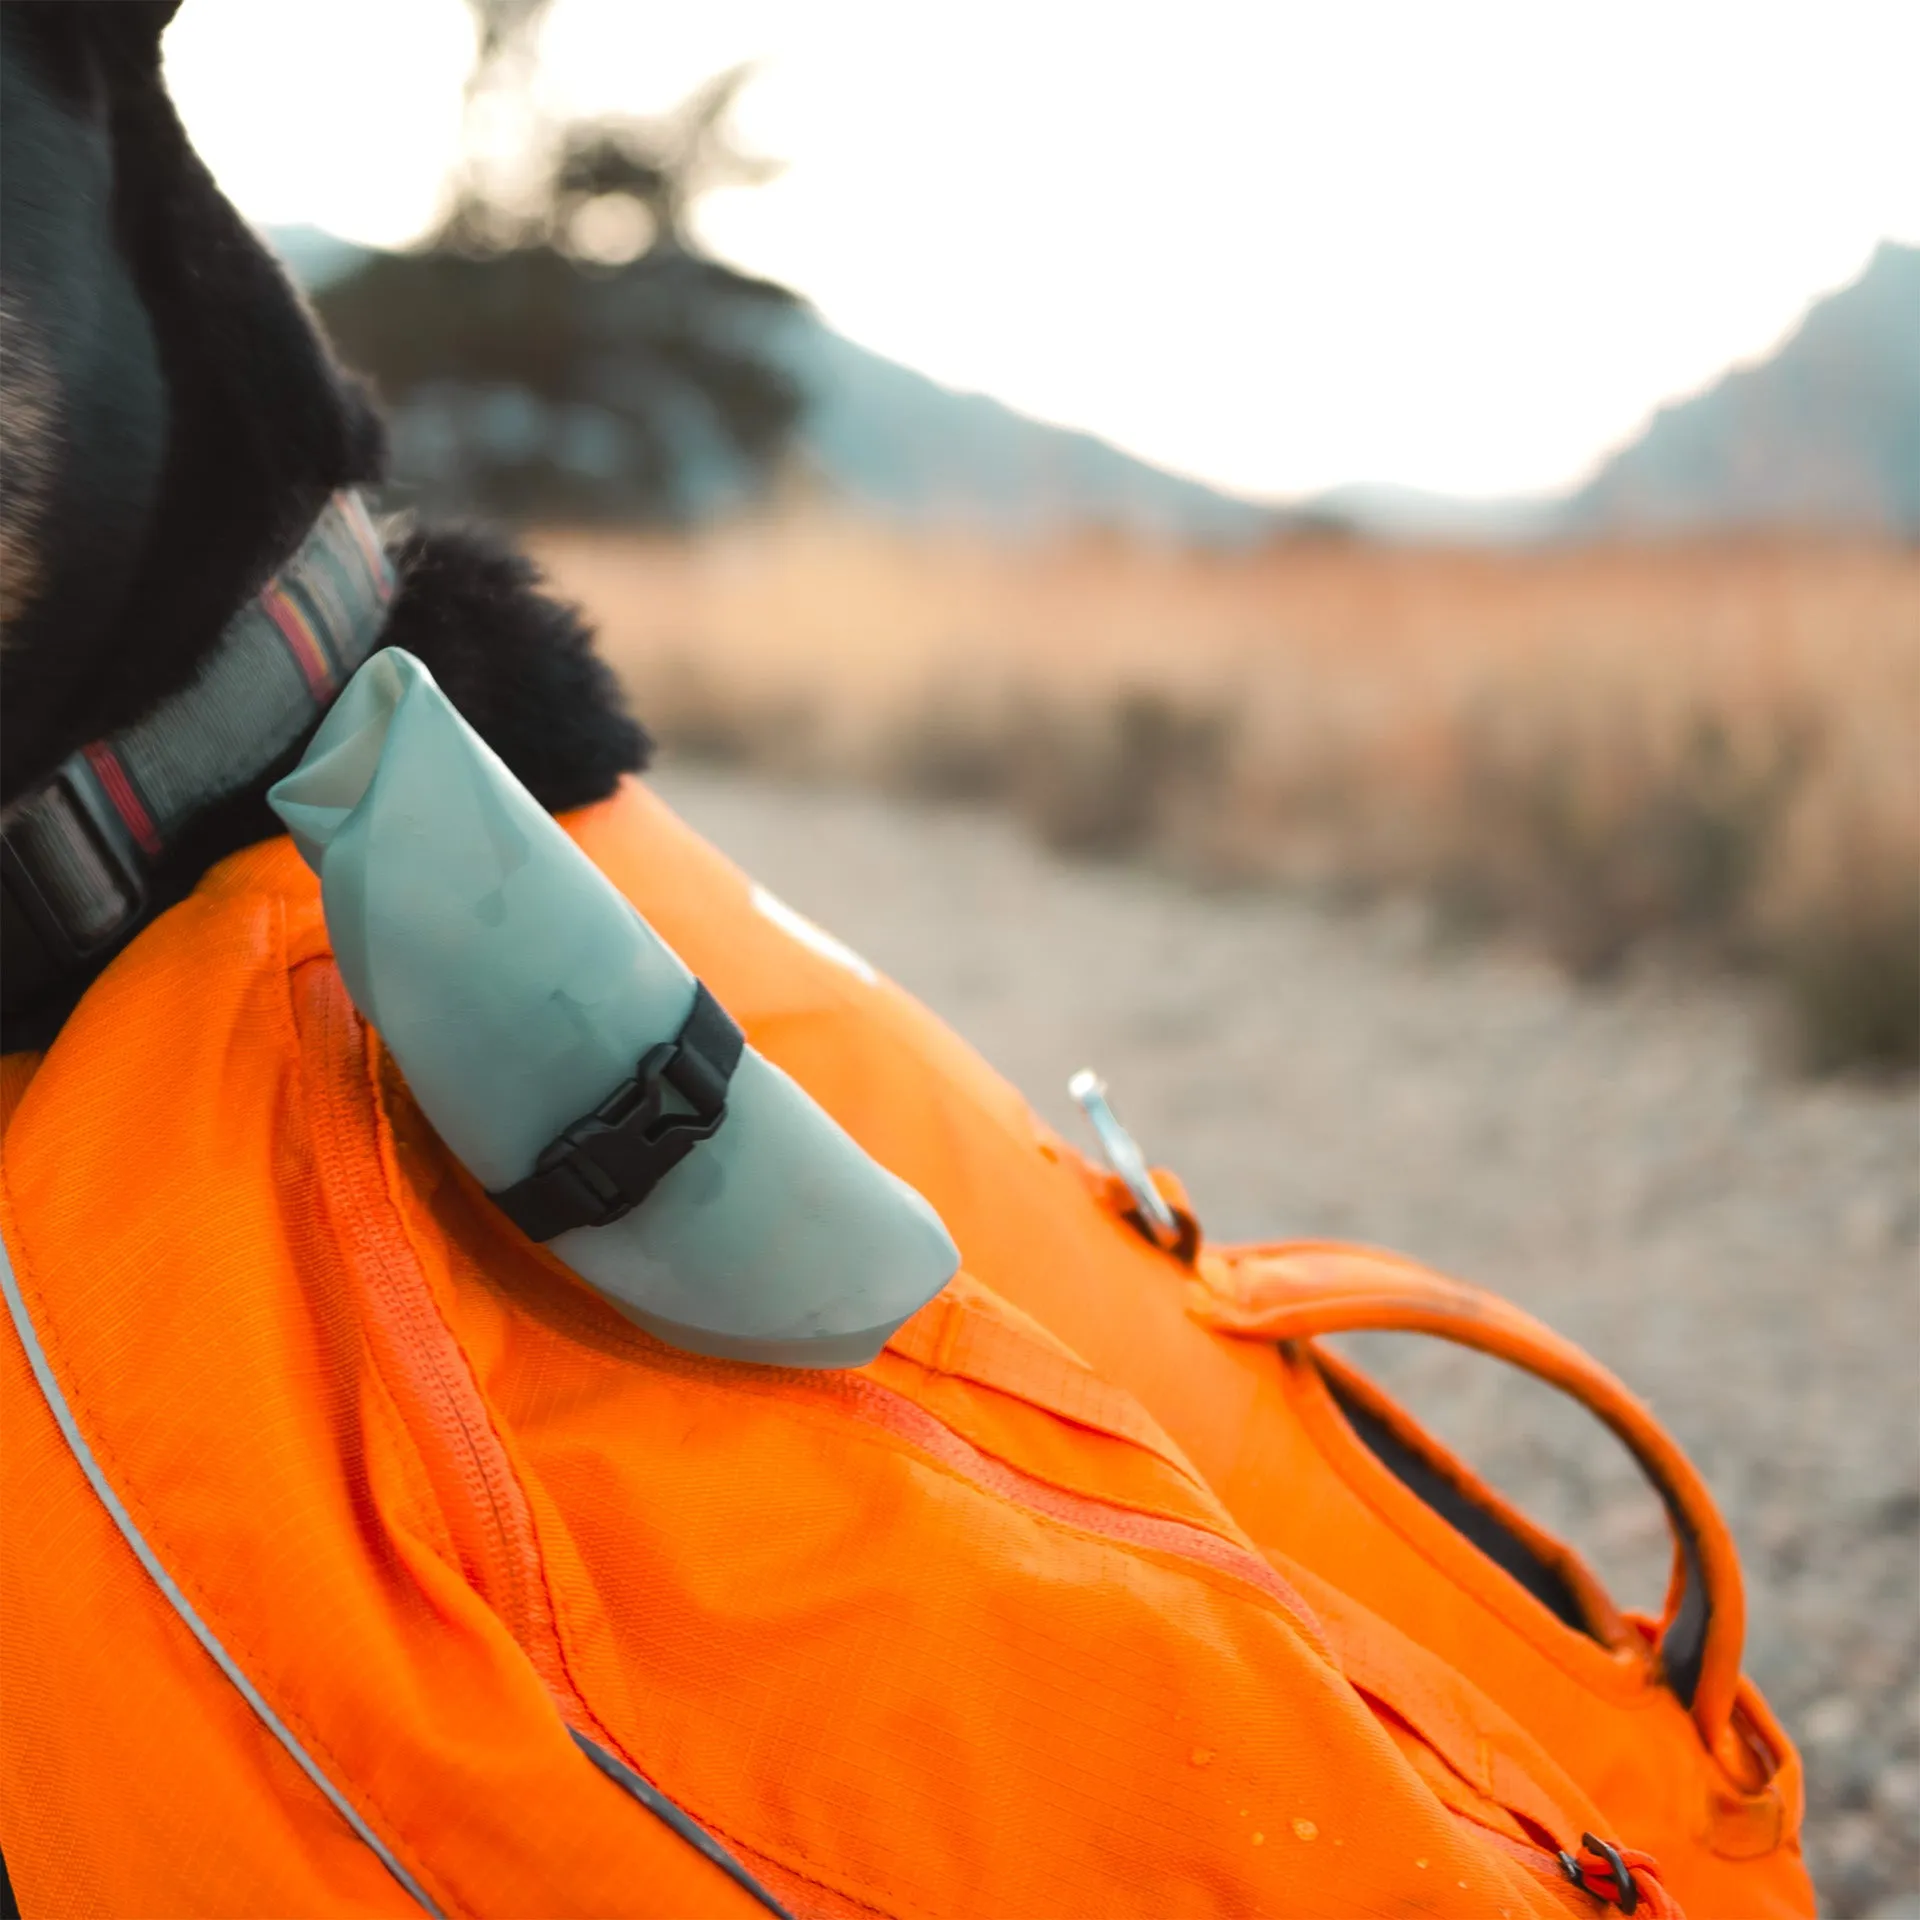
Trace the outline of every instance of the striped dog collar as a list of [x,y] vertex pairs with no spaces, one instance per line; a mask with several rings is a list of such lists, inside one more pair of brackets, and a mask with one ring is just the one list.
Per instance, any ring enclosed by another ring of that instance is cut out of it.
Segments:
[[148,875],[184,827],[211,805],[243,789],[301,739],[377,643],[392,591],[392,572],[360,494],[349,489],[334,495],[292,558],[232,620],[197,677],[130,727],[77,749],[41,786],[8,811],[0,837],[0,879],[4,884],[4,1001],[18,1007],[125,938],[147,913]]

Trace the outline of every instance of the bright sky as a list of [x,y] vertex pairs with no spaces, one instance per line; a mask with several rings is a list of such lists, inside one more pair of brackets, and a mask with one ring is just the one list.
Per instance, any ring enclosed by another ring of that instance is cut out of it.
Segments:
[[[1157,462],[1259,495],[1285,496],[1347,481],[1391,481],[1471,495],[1569,484],[1667,399],[1772,346],[1813,296],[1853,278],[1881,237],[1920,241],[1920,5],[1911,0],[1137,0],[679,0],[553,0],[543,82],[554,105],[587,112],[656,111],[737,59],[763,61],[737,115],[744,143],[789,163],[778,182],[709,199],[699,228],[718,254],[795,286],[849,336],[946,381],[1100,434]],[[431,221],[456,136],[472,31],[457,0],[189,0],[165,43],[172,87],[198,148],[243,212],[260,223],[307,221],[368,243],[403,244]]]

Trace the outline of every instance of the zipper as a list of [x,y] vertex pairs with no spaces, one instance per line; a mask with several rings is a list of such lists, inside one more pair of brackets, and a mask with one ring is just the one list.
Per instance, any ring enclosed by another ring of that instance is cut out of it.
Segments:
[[585,1701],[569,1671],[528,1501],[460,1347],[439,1309],[394,1206],[399,1177],[392,1133],[377,1093],[378,1049],[330,961],[297,966],[291,981],[298,1027],[309,1029],[323,1066],[305,1087],[326,1196],[361,1283],[365,1331],[381,1378],[396,1402],[463,1575],[498,1617],[534,1668],[575,1745],[596,1768],[781,1920],[793,1916],[731,1851],[621,1756],[618,1743]]
[[327,1202],[362,1289],[365,1331],[378,1373],[398,1405],[462,1574],[504,1623],[568,1718],[577,1713],[598,1734],[564,1664],[525,1498],[467,1365],[431,1294],[412,1247],[394,1214],[392,1140],[375,1091],[375,1047],[330,963],[311,963],[292,975],[296,1005],[325,1064],[305,1087]]
[[[292,974],[296,1006],[330,1068],[307,1088],[327,1193],[362,1279],[368,1333],[382,1377],[402,1405],[403,1425],[427,1437],[415,1448],[441,1511],[456,1526],[450,1544],[468,1581],[496,1612],[539,1675],[572,1739],[589,1761],[778,1916],[788,1911],[729,1849],[621,1757],[618,1743],[590,1709],[569,1672],[528,1502],[467,1362],[436,1303],[395,1209],[394,1137],[377,1091],[378,1050],[330,962],[303,964]],[[934,1462],[1008,1503],[1110,1541],[1178,1560],[1256,1592],[1331,1666],[1343,1671],[1316,1613],[1261,1553],[1195,1524],[1114,1505],[1057,1487],[988,1455],[905,1394],[860,1372],[743,1376],[732,1366],[669,1350],[650,1357],[672,1371],[727,1377],[734,1387],[836,1412],[883,1430]],[[1476,1833],[1504,1848],[1558,1894],[1568,1890],[1552,1851],[1515,1841],[1456,1812]],[[1646,1913],[1678,1916],[1663,1888]],[[790,1870],[776,1870],[780,1881],[800,1885]]]

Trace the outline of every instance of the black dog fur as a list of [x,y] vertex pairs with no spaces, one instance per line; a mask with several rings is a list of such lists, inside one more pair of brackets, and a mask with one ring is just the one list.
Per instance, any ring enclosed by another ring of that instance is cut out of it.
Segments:
[[[0,802],[26,794],[79,745],[126,725],[194,676],[232,615],[291,553],[332,491],[381,478],[385,439],[368,395],[337,366],[305,305],[194,154],[163,87],[159,38],[180,0],[10,0],[0,12],[0,293],[5,303],[0,381],[41,373],[38,392],[4,396],[6,457],[0,480],[0,550],[7,571]],[[390,547],[399,582],[383,638],[420,656],[461,712],[550,811],[591,803],[647,762],[648,745],[576,611],[541,594],[533,565],[484,532],[430,529],[407,532]],[[185,896],[215,860],[280,830],[262,797],[305,741],[237,795],[205,813],[170,849],[151,882],[155,912]],[[5,1023],[4,1047],[46,1046],[109,954]]]

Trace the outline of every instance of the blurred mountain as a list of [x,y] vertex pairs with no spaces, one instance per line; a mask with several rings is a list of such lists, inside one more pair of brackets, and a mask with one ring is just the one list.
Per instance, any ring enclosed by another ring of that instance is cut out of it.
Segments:
[[[686,304],[693,283],[724,280],[748,292],[757,285],[691,256],[646,256],[623,269],[576,269],[545,253],[482,261],[374,253],[312,227],[274,227],[266,236],[315,301],[349,361],[374,374],[392,416],[396,478],[404,488],[449,508],[568,513],[597,502],[599,517],[701,518],[738,504],[755,490],[754,462],[714,432],[709,412],[659,374],[663,359],[684,361],[686,338],[662,355],[663,316]],[[1093,527],[1199,545],[1256,543],[1286,523],[1278,511],[1159,469],[1087,434],[1038,422],[988,397],[956,391],[839,335],[805,305],[756,297],[713,299],[699,307],[705,348],[748,364],[764,361],[793,384],[801,400],[785,461],[792,485],[909,524],[969,525],[998,534],[1031,535]]]
[[1350,485],[1313,497],[1299,509],[1312,520],[1392,541],[1503,545],[1550,539],[1665,536],[1693,532],[1794,527],[1920,535],[1920,248],[1885,242],[1857,281],[1813,303],[1797,328],[1765,360],[1730,370],[1701,392],[1662,407],[1643,430],[1570,495],[1471,500],[1391,485]]
[[1039,422],[989,397],[952,389],[849,340],[803,309],[776,317],[778,358],[798,379],[809,401],[797,438],[805,465],[831,495],[905,522],[972,525],[1001,534],[1044,534],[1089,526],[1205,546],[1259,542],[1283,524],[1279,511],[1160,469],[1086,433]]
[[1920,534],[1920,248],[1884,242],[1856,282],[1816,302],[1796,329],[1768,359],[1730,371],[1701,393],[1662,408],[1636,440],[1610,457],[1568,503],[1557,530],[1569,536],[1667,534],[1717,528],[1803,526]]
[[1557,496],[1531,495],[1465,497],[1387,483],[1358,483],[1335,488],[1310,497],[1297,512],[1310,524],[1381,540],[1416,544],[1509,545],[1550,537],[1557,531],[1566,504]]
[[[1408,542],[1503,545],[1562,539],[1796,525],[1920,534],[1920,249],[1885,242],[1856,282],[1818,301],[1774,354],[1666,407],[1572,495],[1465,499],[1395,485],[1347,485],[1282,508],[1253,502],[1130,456],[1093,435],[1039,422],[983,395],[956,391],[841,336],[801,303],[747,298],[700,310],[713,349],[766,361],[801,398],[784,461],[798,486],[910,524],[961,524],[1018,536],[1096,527],[1203,545],[1246,545],[1277,536],[1325,534]],[[662,472],[674,477],[666,518],[699,519],[749,498],[758,478],[700,406],[655,384],[643,435],[618,410],[643,382],[644,329],[685,275],[726,271],[687,257],[583,271],[544,287],[543,308],[563,297],[592,363],[560,398],[450,359],[439,377],[390,392],[399,477],[430,497],[466,452],[498,445],[561,472],[558,507],[598,500],[610,516],[656,511]],[[363,311],[413,256],[376,255],[312,227],[276,227],[267,236],[327,314],[360,276]],[[442,325],[405,315],[381,330],[408,361],[441,351]],[[672,449],[635,484],[636,445],[650,442]],[[460,295],[454,320],[474,303]]]

